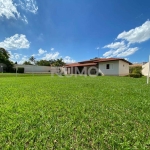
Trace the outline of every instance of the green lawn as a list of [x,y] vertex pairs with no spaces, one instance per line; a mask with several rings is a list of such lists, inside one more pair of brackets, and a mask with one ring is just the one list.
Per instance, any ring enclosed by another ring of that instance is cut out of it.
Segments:
[[7,74],[7,77],[1,74],[0,77],[0,133],[0,149],[12,149],[16,150],[25,149],[53,150],[51,149],[66,150],[96,150],[129,149],[133,150],[150,149],[150,84],[147,86],[145,77],[139,79],[126,77],[61,77],[46,75],[47,76],[18,75],[18,77]]

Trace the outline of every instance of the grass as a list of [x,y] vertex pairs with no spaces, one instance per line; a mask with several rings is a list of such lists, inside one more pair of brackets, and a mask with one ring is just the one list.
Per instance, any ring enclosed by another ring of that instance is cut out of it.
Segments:
[[39,76],[21,75],[17,77],[10,75],[5,76],[0,74],[0,106],[1,104],[0,113],[1,118],[0,129],[0,149],[40,149],[44,150],[49,149],[87,150],[90,149],[95,150],[130,149],[134,150],[141,149],[145,150],[150,149],[150,89],[150,85],[146,85],[146,78],[137,79],[126,77],[66,77],[61,78],[56,76],[52,77],[48,76]]

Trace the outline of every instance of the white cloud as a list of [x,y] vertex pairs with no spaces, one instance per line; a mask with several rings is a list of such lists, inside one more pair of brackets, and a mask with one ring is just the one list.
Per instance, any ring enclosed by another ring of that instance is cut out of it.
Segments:
[[0,42],[0,47],[2,47],[6,49],[7,50],[13,50],[22,49],[26,48],[26,49],[30,47],[30,43],[27,39],[25,35],[22,34],[18,35],[20,34],[15,34],[15,35],[5,39],[3,42]]
[[112,50],[110,50],[108,51],[103,54],[104,57],[108,57],[113,54],[114,51]]
[[27,56],[23,56],[19,61],[17,61],[18,64],[22,64],[26,61],[29,61],[29,58]]
[[74,60],[70,58],[72,57],[67,56],[65,57],[64,57],[63,61],[66,63],[73,63],[77,61]]
[[122,42],[115,42],[104,46],[103,48],[117,49],[117,48],[125,46],[125,45],[124,41],[120,41]]
[[101,48],[99,47],[95,48],[98,50]]
[[22,17],[22,21],[24,21],[27,25],[28,23],[28,21],[25,15]]
[[126,32],[126,31],[123,32],[118,35],[117,39],[122,39],[127,40],[130,44],[133,43],[140,43],[148,40],[149,38],[150,40],[150,22],[149,20],[147,21],[143,24],[141,26],[137,27],[134,29],[132,29]]
[[112,49],[103,54],[103,56],[108,58],[109,56],[109,58],[112,57],[126,57],[135,53],[138,49],[138,47],[132,48],[127,47],[129,46],[123,46],[121,47],[117,48],[119,49],[113,49],[112,51]]
[[[8,19],[12,18],[16,19],[20,18],[23,21],[28,24],[28,22],[27,17],[23,14],[20,13],[17,8],[20,7],[24,10],[26,10],[26,12],[30,12],[34,14],[36,14],[38,10],[38,6],[37,5],[36,0],[16,0],[12,1],[14,0],[0,0],[0,17],[6,17]],[[14,1],[16,2],[15,4]]]
[[37,4],[35,0],[21,0],[23,1],[19,0],[19,4],[21,7],[23,9],[32,13],[36,14],[38,10],[38,8]]
[[40,48],[38,51],[38,54],[39,56],[47,52],[47,51]]
[[133,48],[130,48],[123,52],[118,54],[117,57],[126,57],[131,55],[135,53],[139,48],[137,47]]
[[127,32],[125,31],[119,34],[117,38],[118,41],[118,39],[125,40],[120,42],[115,42],[104,46],[103,48],[108,48],[111,50],[109,50],[102,55],[105,57],[124,57],[129,56],[133,54],[140,49],[137,47],[130,47],[132,43],[140,43],[146,41],[150,39],[150,22],[149,20],[144,23],[144,24],[140,26],[135,28],[136,29],[132,29]]
[[20,17],[20,13],[18,12],[16,7],[15,4],[14,5],[12,0],[0,0],[0,17],[1,17],[5,16],[7,19]]
[[8,51],[10,55],[10,60],[14,62],[16,62],[20,64],[20,62],[24,62],[25,57],[26,59],[27,60],[27,58],[26,57],[28,56],[21,56],[23,55],[18,53],[13,53],[10,51]]
[[53,49],[55,48],[51,48],[51,51],[55,50]]
[[56,59],[59,57],[59,52],[54,52],[56,53],[49,53],[45,54],[45,56],[41,59],[45,60]]

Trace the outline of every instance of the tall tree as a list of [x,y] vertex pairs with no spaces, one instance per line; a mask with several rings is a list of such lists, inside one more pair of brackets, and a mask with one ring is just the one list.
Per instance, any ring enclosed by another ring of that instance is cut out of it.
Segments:
[[11,71],[13,67],[13,63],[9,60],[10,56],[10,55],[7,50],[3,49],[5,48],[0,48],[0,63],[4,63],[7,67],[6,66],[6,71],[10,72]]
[[30,60],[34,65],[35,63],[35,58],[36,57],[32,56],[29,58],[29,62]]
[[4,48],[0,48],[0,61],[3,62],[7,61],[9,59],[10,55]]

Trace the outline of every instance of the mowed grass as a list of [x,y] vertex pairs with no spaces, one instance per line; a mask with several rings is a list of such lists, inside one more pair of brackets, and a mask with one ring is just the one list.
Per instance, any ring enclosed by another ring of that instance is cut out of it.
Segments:
[[10,76],[8,77],[0,76],[0,106],[1,104],[0,113],[0,149],[42,149],[75,150],[90,150],[134,149],[141,149],[145,150],[150,149],[150,84],[146,85],[146,78],[137,79],[126,77],[61,77],[53,76],[55,77],[47,76],[18,76],[20,77]]

